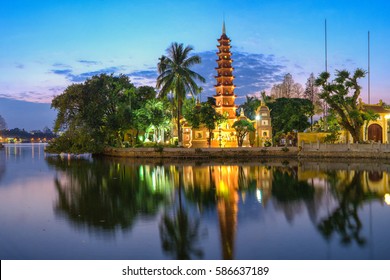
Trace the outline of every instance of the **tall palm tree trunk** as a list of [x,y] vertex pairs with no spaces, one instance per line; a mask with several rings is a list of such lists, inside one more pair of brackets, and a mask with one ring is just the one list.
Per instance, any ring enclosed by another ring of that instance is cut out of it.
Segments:
[[181,100],[177,94],[177,124],[178,140],[178,145],[179,147],[182,146],[182,136],[180,123],[180,119],[181,111],[180,113],[181,103],[182,103]]

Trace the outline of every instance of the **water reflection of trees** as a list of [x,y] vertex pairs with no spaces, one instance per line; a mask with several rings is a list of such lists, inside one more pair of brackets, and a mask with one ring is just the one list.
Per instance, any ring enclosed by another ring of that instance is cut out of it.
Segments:
[[[72,159],[70,162],[56,158],[48,158],[48,163],[56,168],[58,172],[54,182],[59,196],[54,208],[59,215],[64,216],[76,226],[86,226],[91,229],[96,230],[112,231],[117,228],[130,229],[138,215],[155,215],[160,205],[164,203],[169,197],[165,193],[167,189],[173,185],[168,183],[170,174],[158,166],[150,170],[145,170],[149,166],[127,166],[100,160],[89,161]],[[166,181],[167,186],[157,180]],[[160,172],[159,176],[155,175]]]
[[[187,164],[169,165],[142,164],[100,160],[87,161],[83,160],[69,162],[53,158],[48,158],[49,163],[59,171],[55,181],[58,197],[55,207],[58,214],[64,216],[77,226],[85,226],[96,231],[104,231],[113,232],[116,228],[130,229],[138,215],[154,216],[163,208],[159,226],[162,251],[174,259],[195,259],[203,257],[202,241],[205,237],[201,224],[200,216],[205,211],[217,214],[220,234],[221,256],[226,259],[234,259],[239,207],[245,207],[245,197],[255,197],[264,208],[270,200],[277,211],[282,211],[288,222],[292,222],[295,216],[300,215],[305,207],[313,225],[327,241],[333,236],[338,236],[344,244],[356,243],[363,246],[366,242],[362,234],[363,225],[359,215],[359,209],[371,199],[380,197],[371,191],[366,180],[376,181],[387,180],[387,175],[370,173],[366,171],[348,171],[325,169],[311,169],[306,167],[305,176],[300,165],[278,163],[274,164],[230,165]],[[324,213],[326,194],[331,196],[332,208],[321,219],[317,219],[317,214]]]
[[338,206],[325,218],[317,225],[319,230],[326,240],[328,240],[334,235],[340,235],[340,241],[344,244],[350,244],[354,242],[360,246],[364,246],[366,243],[366,238],[361,236],[361,233],[363,226],[358,210],[368,201],[375,198],[380,198],[377,194],[372,192],[368,189],[364,189],[363,171],[340,172],[334,171],[327,172],[328,177],[328,181],[332,189],[333,195],[338,199]]
[[[183,202],[183,167],[178,167],[177,175],[178,175],[177,201],[175,201],[174,205],[179,205],[170,212],[166,211],[165,212],[160,222],[159,228],[162,247],[163,251],[170,255],[175,259],[186,260],[194,258],[203,258],[203,250],[199,247],[200,235],[200,219],[190,215],[186,207]],[[195,192],[191,195],[190,193],[188,196],[198,201],[202,198],[202,192]],[[197,186],[196,189],[200,189]]]

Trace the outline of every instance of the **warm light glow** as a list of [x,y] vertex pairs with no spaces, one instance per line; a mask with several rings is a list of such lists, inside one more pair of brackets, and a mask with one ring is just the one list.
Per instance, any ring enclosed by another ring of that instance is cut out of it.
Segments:
[[385,119],[390,119],[390,114],[386,115],[385,114]]
[[260,120],[260,115],[256,115],[255,119],[258,120]]
[[390,194],[388,193],[386,193],[384,197],[384,200],[387,205],[390,205]]
[[261,204],[262,202],[262,191],[259,189],[257,189],[256,193],[256,197],[259,203]]

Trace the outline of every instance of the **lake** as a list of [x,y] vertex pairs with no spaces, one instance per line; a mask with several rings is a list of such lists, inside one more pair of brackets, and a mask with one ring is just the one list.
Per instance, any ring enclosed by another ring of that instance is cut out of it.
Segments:
[[241,162],[227,160],[219,162],[142,160],[121,158],[63,157],[50,156],[44,153],[45,144],[7,144],[0,151],[0,259],[183,259],[270,259],[274,260],[307,259],[321,260],[332,259],[390,259],[390,163],[376,161],[325,161],[269,160]]

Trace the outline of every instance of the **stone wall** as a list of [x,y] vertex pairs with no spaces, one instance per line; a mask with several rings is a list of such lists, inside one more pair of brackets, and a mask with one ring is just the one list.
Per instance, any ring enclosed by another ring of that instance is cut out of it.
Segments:
[[367,144],[352,143],[340,144],[332,144],[322,143],[318,142],[308,144],[301,142],[299,157],[329,157],[352,158],[390,158],[390,144],[375,143]]
[[189,148],[165,148],[161,149],[155,148],[106,148],[103,155],[121,157],[144,158],[176,158],[189,159],[206,158],[204,159],[213,158],[226,158],[251,159],[258,160],[275,157],[282,158],[297,158],[298,148],[294,147],[283,148],[281,147],[253,148],[249,147],[243,147],[239,148],[195,148],[197,149]]

